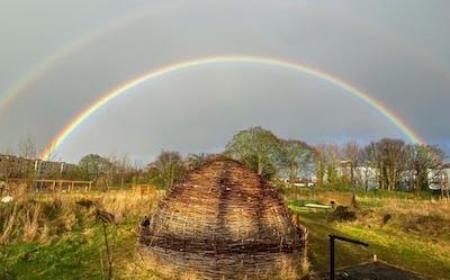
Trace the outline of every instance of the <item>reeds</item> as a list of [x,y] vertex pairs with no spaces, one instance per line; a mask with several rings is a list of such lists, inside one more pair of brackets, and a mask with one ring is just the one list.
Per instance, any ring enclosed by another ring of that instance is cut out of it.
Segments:
[[39,219],[41,208],[40,210],[41,206],[40,204],[35,204],[30,208],[32,209],[26,209],[25,212],[26,212],[25,219],[23,222],[23,240],[26,241],[33,241],[37,235],[38,234],[39,226]]

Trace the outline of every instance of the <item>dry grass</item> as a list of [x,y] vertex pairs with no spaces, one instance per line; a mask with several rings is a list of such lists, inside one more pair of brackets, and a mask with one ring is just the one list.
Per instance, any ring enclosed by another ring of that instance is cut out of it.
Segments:
[[[375,227],[382,227],[386,224],[395,225],[397,229],[399,228],[406,232],[430,237],[434,236],[449,237],[450,227],[450,200],[423,199],[410,195],[403,197],[382,197],[376,196],[370,194],[361,194],[357,196],[357,200],[359,207],[357,211],[358,218],[353,224],[367,226],[368,228]],[[317,193],[315,199],[325,204],[335,201],[337,205],[350,206],[352,197],[351,192],[335,191],[322,191]]]
[[[67,279],[93,278],[97,279],[106,277],[107,268],[112,266],[114,278],[122,278],[134,279],[134,275],[139,279],[158,279],[152,271],[142,269],[138,269],[136,244],[137,236],[137,226],[143,215],[150,215],[162,193],[148,188],[139,191],[121,190],[105,192],[38,193],[22,191],[18,187],[15,192],[11,194],[14,198],[12,202],[0,204],[0,261],[3,265],[0,269],[0,279],[11,279],[41,275],[41,279],[53,279],[62,275]],[[99,215],[105,215],[111,218],[112,224],[103,225],[99,219]],[[109,250],[104,246],[107,237],[109,244]],[[129,267],[135,267],[134,272],[129,271]]]
[[[24,241],[30,241],[34,240],[38,233],[39,227],[39,218],[41,209],[41,205],[37,203],[30,208],[32,209],[27,209],[25,210],[26,214],[24,218],[26,218],[22,221],[23,227],[23,237]],[[41,234],[41,240],[45,236]]]
[[35,241],[45,242],[58,237],[62,234],[73,231],[75,227],[94,220],[94,209],[100,209],[112,214],[116,223],[120,223],[128,217],[135,216],[139,216],[150,213],[161,194],[155,191],[145,193],[133,194],[125,190],[120,191],[100,192],[80,193],[76,192],[72,193],[33,193],[22,191],[25,187],[21,187],[13,194],[14,202],[0,204],[0,244],[7,244],[11,242],[18,241],[28,242]]
[[[359,218],[356,223],[369,227],[385,227],[395,229],[401,229],[403,232],[426,238],[435,238],[450,239],[450,201],[446,200],[434,200],[404,199],[386,198],[381,201],[375,201],[376,205],[377,203],[383,206],[359,210]],[[374,198],[363,197],[359,199],[367,204],[374,203]],[[390,218],[385,222],[386,217]]]

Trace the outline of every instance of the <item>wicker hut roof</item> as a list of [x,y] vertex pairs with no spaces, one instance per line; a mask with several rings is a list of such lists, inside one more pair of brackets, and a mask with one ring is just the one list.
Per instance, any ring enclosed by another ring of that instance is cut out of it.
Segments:
[[236,161],[220,158],[209,162],[188,174],[183,181],[172,188],[158,206],[154,213],[149,227],[143,230],[140,243],[171,249],[193,252],[197,251],[218,253],[275,251],[290,250],[300,244],[299,233],[293,225],[288,211],[282,199],[277,191],[266,183],[254,172]]

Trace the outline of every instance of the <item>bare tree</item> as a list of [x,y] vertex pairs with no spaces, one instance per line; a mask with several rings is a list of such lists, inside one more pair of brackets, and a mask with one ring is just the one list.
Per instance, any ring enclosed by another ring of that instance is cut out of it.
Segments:
[[343,158],[351,163],[350,168],[351,168],[350,173],[350,183],[354,188],[356,184],[355,179],[355,171],[354,169],[360,165],[361,155],[361,149],[358,143],[356,142],[347,142],[342,149],[342,156]]
[[326,173],[325,162],[323,154],[320,150],[316,149],[315,157],[316,161],[316,174],[317,182],[320,187],[323,186],[325,178]]
[[31,135],[27,135],[19,141],[18,146],[18,150],[19,156],[20,156],[26,159],[35,159],[37,156],[37,150],[35,142],[32,136]]
[[336,144],[321,144],[316,147],[320,155],[319,159],[320,167],[324,170],[323,175],[326,179],[327,183],[334,184],[339,182],[338,168],[341,158],[339,148]]
[[413,187],[414,191],[425,190],[428,188],[429,184],[429,179],[428,181],[429,173],[433,170],[439,172],[442,168],[444,155],[443,151],[436,147],[425,145],[411,145],[408,150],[409,152],[409,160],[410,168],[415,172],[411,172],[414,176],[411,181],[413,182]]
[[355,168],[359,166],[360,154],[361,154],[359,144],[355,142],[348,142],[343,148],[342,154],[350,164],[350,183],[352,191],[352,204],[355,208],[357,206],[356,197],[356,189],[355,176],[354,172]]
[[22,172],[22,177],[26,179],[28,187],[31,187],[36,176],[39,172],[40,164],[36,159],[37,155],[37,150],[35,142],[31,135],[27,135],[19,141],[18,146],[18,150],[19,156],[23,158],[19,160],[19,167]]
[[374,164],[379,171],[379,184],[382,189],[391,190],[396,190],[399,184],[403,172],[407,169],[408,163],[408,148],[404,141],[397,139],[384,138],[376,142],[373,142],[366,147],[365,153],[370,158],[370,162],[374,163]]
[[122,189],[127,181],[128,183],[130,175],[133,173],[131,161],[127,154],[125,154],[117,158],[113,156],[110,160],[115,168],[114,172],[112,173],[116,173],[118,176],[119,182]]
[[361,177],[361,182],[364,186],[364,190],[367,192],[369,189],[369,181],[372,174],[373,170],[375,170],[375,177],[379,182],[379,175],[378,160],[377,151],[374,143],[372,143],[368,145],[361,149],[359,162],[363,165],[362,173],[360,174],[362,178]]

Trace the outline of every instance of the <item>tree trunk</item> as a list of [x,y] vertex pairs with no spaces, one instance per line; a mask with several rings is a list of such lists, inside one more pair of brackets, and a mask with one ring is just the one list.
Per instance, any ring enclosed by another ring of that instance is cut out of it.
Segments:
[[350,173],[351,171],[350,178],[350,182],[352,190],[352,206],[355,208],[357,208],[357,203],[356,198],[354,178],[354,171],[353,162],[351,162],[351,164],[350,169],[351,167]]
[[261,176],[263,172],[263,165],[260,161],[259,159],[258,161],[257,174]]
[[297,166],[293,163],[291,163],[290,168],[290,172],[289,181],[290,179],[291,188],[295,186],[295,199],[298,200],[298,187],[295,183],[295,182],[297,178]]

